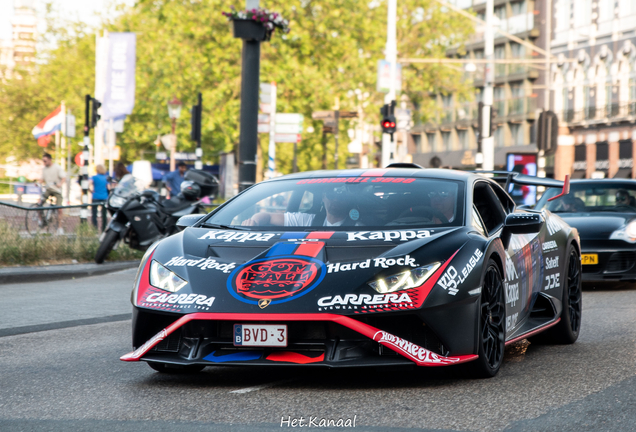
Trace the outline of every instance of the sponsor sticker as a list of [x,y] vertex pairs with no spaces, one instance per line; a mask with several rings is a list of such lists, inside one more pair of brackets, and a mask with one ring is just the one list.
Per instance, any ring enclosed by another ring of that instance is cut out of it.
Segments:
[[548,269],[546,270],[557,268],[559,265],[559,258],[560,257],[557,256],[553,257],[546,257],[545,260],[545,269]]
[[236,298],[247,303],[263,305],[262,299],[271,300],[265,306],[289,301],[299,297],[310,291],[322,281],[326,272],[324,263],[309,257],[290,256],[286,257],[266,258],[246,263],[235,269],[227,283],[228,290]]
[[415,263],[415,259],[408,255],[398,258],[380,258],[368,259],[362,262],[346,263],[337,263],[327,264],[327,273],[335,273],[359,269],[374,268],[388,268],[396,265],[405,266],[418,267],[419,265]]
[[506,317],[506,331],[508,331],[515,327],[516,324],[518,319],[518,313],[515,313],[511,315]]
[[560,287],[560,273],[554,273],[556,274],[546,275],[545,277],[545,281],[546,283],[544,287],[544,290],[548,290]]
[[463,283],[479,261],[483,254],[479,249],[476,249],[466,265],[462,268],[461,273],[457,271],[454,266],[450,265],[442,276],[438,281],[437,284],[451,295],[456,295],[458,291],[458,286]]
[[546,223],[548,231],[551,236],[555,234],[563,229],[563,225],[559,219],[555,217],[552,217],[548,218]]
[[154,292],[156,293],[149,294],[143,301],[142,305],[154,306],[161,305],[198,306],[207,307],[206,309],[212,306],[215,300],[215,297],[210,297],[200,294],[176,294],[160,293]]
[[443,357],[428,350],[416,344],[384,331],[379,331],[374,335],[373,340],[383,344],[384,345],[396,348],[398,352],[407,357],[418,362],[423,362],[437,364],[452,364],[457,362],[461,359],[457,358]]
[[551,241],[547,241],[543,243],[542,247],[543,251],[547,251],[557,249],[558,246],[557,245],[556,241],[552,240]]
[[330,183],[400,183],[407,184],[415,182],[415,178],[404,178],[382,177],[337,177],[335,178],[326,178],[304,179],[297,182],[296,184],[307,184]]
[[248,241],[261,241],[265,242],[270,240],[276,236],[280,236],[280,233],[266,233],[238,231],[231,231],[209,230],[207,233],[197,239],[204,240],[208,239],[219,240],[224,240],[224,242],[237,242],[242,243]]
[[222,264],[211,258],[192,259],[188,259],[182,256],[175,256],[168,261],[164,264],[165,266],[182,267],[186,266],[191,267],[196,267],[202,269],[202,270],[213,269],[221,271],[224,273],[229,273],[236,267],[236,263],[230,263]]
[[512,260],[508,257],[506,257],[506,280],[507,282],[511,282],[519,278],[516,270],[516,268]]
[[392,306],[409,307],[414,304],[406,291],[402,293],[378,294],[374,295],[366,294],[347,294],[343,296],[338,295],[322,297],[318,301],[319,311],[338,309],[358,309],[359,305],[362,308],[371,308],[384,307],[388,305]]
[[405,231],[371,231],[347,232],[347,241],[381,240],[386,241],[392,241],[396,240],[401,241],[406,241],[418,238],[423,238],[430,237],[430,231],[426,230],[412,231],[409,230]]
[[506,283],[506,290],[505,288],[506,296],[506,303],[511,305],[513,308],[516,304],[516,303],[519,299],[519,283],[517,282],[513,284]]

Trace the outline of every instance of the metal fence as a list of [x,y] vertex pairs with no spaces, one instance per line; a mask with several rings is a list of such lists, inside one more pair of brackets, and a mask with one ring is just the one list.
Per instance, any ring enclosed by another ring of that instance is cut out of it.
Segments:
[[[0,200],[0,266],[13,263],[20,264],[25,262],[23,258],[28,255],[34,257],[31,261],[44,258],[53,259],[74,258],[84,260],[91,260],[99,244],[100,230],[102,226],[102,211],[98,208],[97,215],[97,228],[93,227],[91,220],[91,209],[101,204],[58,206],[47,205],[43,206],[21,204]],[[87,209],[88,219],[83,223],[80,216],[83,208]],[[122,252],[124,258],[136,252],[131,251],[127,247]],[[217,207],[217,205],[201,205],[208,212]]]

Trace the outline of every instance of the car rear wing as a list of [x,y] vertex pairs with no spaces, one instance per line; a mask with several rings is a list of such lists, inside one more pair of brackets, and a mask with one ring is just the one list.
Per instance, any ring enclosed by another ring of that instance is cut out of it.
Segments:
[[516,172],[504,171],[470,171],[476,174],[489,174],[491,179],[499,183],[507,191],[509,186],[511,184],[530,186],[539,186],[563,188],[566,182],[549,178],[532,176],[521,174]]

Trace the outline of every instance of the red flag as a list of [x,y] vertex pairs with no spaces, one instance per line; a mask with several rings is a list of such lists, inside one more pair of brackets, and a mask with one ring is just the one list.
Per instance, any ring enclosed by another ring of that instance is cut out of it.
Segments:
[[51,136],[53,135],[44,135],[36,139],[39,146],[46,148],[50,142],[51,140]]

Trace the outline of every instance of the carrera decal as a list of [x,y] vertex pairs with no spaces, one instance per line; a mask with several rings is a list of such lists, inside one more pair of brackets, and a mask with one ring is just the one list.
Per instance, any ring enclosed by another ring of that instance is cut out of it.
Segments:
[[326,272],[325,264],[311,257],[291,256],[280,257],[276,256],[248,262],[235,269],[227,281],[227,288],[234,297],[243,302],[257,305],[261,299],[271,300],[271,304],[283,303],[297,298],[311,291],[322,281]]
[[162,310],[172,312],[179,312],[184,310],[190,310],[194,309],[199,310],[206,311],[210,309],[215,301],[215,297],[210,297],[200,294],[176,294],[167,292],[151,286],[149,286],[140,298],[137,304],[138,306]]
[[415,263],[415,259],[408,255],[398,258],[380,258],[368,259],[362,262],[346,263],[339,263],[327,264],[327,273],[334,273],[354,270],[358,268],[363,269],[370,268],[372,263],[374,268],[388,268],[397,265],[404,266],[419,267],[419,265]]
[[378,342],[396,351],[406,357],[418,363],[435,364],[444,365],[453,364],[461,361],[461,358],[443,357],[413,343],[394,335],[384,331],[379,331],[374,335],[373,340]]
[[210,239],[215,240],[223,240],[226,242],[238,242],[242,243],[248,241],[268,241],[276,236],[280,236],[280,233],[267,233],[236,231],[228,231],[210,230],[205,234],[197,239],[202,240]]
[[300,180],[295,184],[306,184],[329,183],[396,183],[409,184],[414,182],[416,178],[380,177],[369,177],[362,176],[358,177],[344,177],[326,178],[306,179]]
[[480,259],[483,255],[480,249],[476,249],[472,256],[460,272],[457,271],[454,266],[450,265],[447,270],[438,281],[437,284],[451,295],[456,295],[458,291],[458,286],[462,284],[470,274]]
[[211,258],[192,259],[188,259],[182,256],[175,256],[163,265],[167,267],[168,266],[179,267],[196,267],[202,270],[213,269],[221,271],[224,273],[229,273],[236,267],[236,263],[232,263],[222,264]]
[[406,309],[414,307],[413,301],[406,291],[401,293],[379,294],[374,295],[366,294],[349,294],[323,297],[319,299],[317,303],[319,311],[347,309],[358,309],[358,305],[362,309],[393,307],[399,309]]
[[310,357],[299,353],[283,351],[284,352],[275,352],[267,356],[266,360],[277,362],[284,362],[298,364],[308,364],[320,362],[324,361],[324,353],[323,353],[316,357]]
[[214,351],[202,359],[216,363],[221,363],[233,361],[251,361],[260,359],[264,351],[243,351],[222,355],[216,355],[217,351]]
[[426,230],[421,230],[419,231],[371,231],[351,232],[347,232],[347,241],[368,240],[375,240],[394,241],[392,240],[406,241],[418,238],[425,238],[430,237],[430,231]]

